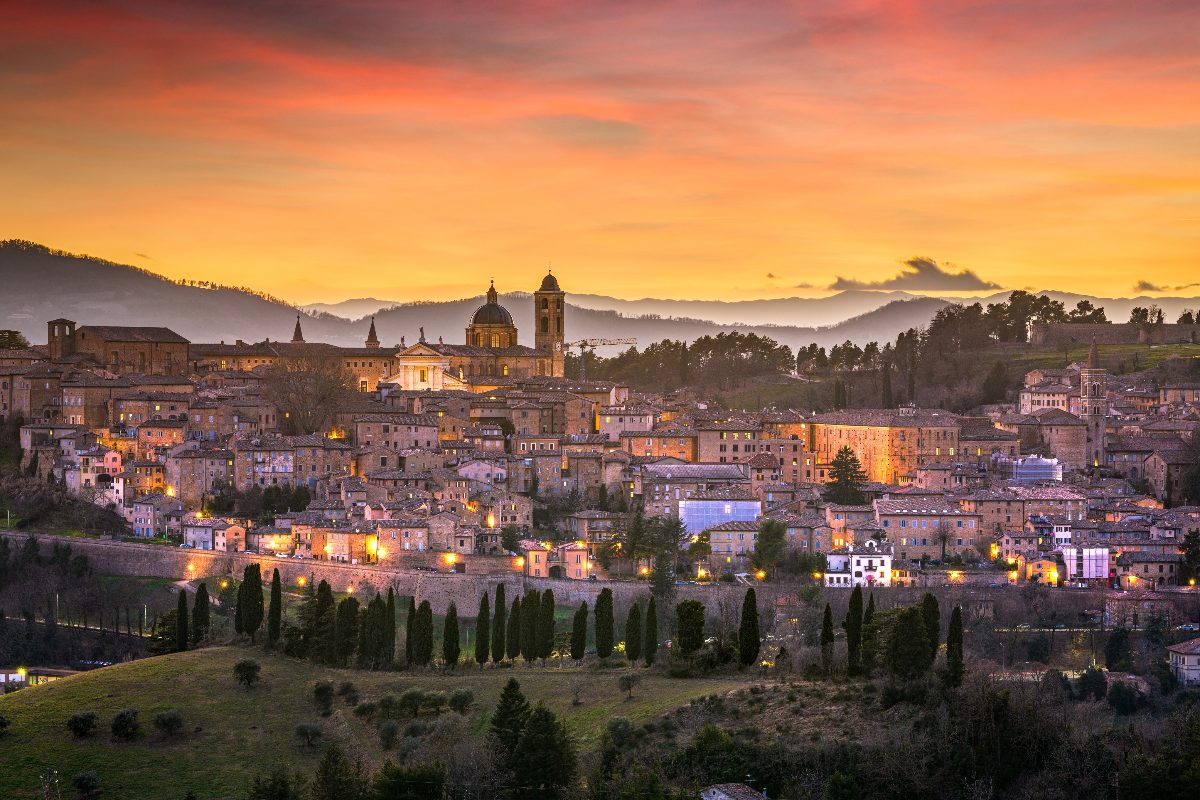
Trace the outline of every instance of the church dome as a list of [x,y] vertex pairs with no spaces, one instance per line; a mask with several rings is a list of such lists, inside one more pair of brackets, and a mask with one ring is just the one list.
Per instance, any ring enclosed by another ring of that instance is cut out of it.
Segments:
[[556,278],[552,274],[548,273],[544,278],[538,291],[543,292],[557,292],[562,291]]
[[497,303],[487,303],[477,309],[472,319],[472,325],[502,325],[509,326],[513,325],[513,319],[507,309]]

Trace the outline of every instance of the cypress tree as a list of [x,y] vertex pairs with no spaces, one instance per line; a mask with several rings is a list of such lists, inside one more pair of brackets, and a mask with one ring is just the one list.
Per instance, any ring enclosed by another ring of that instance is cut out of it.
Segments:
[[677,631],[676,644],[680,653],[684,656],[690,657],[704,645],[705,608],[702,603],[692,600],[688,600],[679,603],[676,607],[676,627]]
[[571,658],[580,662],[586,655],[586,638],[588,614],[587,602],[582,602],[579,608],[574,615],[571,636]]
[[317,588],[312,610],[311,620],[305,635],[306,641],[305,646],[308,657],[316,661],[321,661],[327,658],[332,645],[336,607],[332,591],[328,583],[322,579]]
[[415,595],[410,598],[406,626],[406,633],[405,650],[406,666],[413,666],[415,654],[415,639],[417,635],[416,608]]
[[739,661],[744,666],[751,666],[757,660],[761,645],[758,611],[755,588],[750,587],[745,594],[742,610],[739,631]]
[[176,627],[176,632],[175,651],[186,651],[188,648],[188,640],[190,631],[188,623],[188,602],[186,590],[180,589],[178,596]]
[[830,604],[827,603],[824,610],[823,620],[820,640],[821,646],[823,666],[828,675],[832,669],[832,654],[834,639],[834,632],[832,620],[832,612]]
[[595,615],[595,638],[597,653],[601,658],[607,658],[611,655],[614,645],[613,596],[610,588],[604,588],[598,597],[594,611]]
[[252,642],[255,641],[256,635],[262,624],[264,616],[264,602],[261,577],[261,570],[259,564],[255,563],[247,566],[244,571],[243,582],[243,588],[245,592],[245,607],[241,615],[244,632],[250,636]]
[[655,660],[658,647],[658,622],[655,596],[652,595],[649,600],[646,613],[646,627],[643,642],[643,654],[644,662],[647,667],[652,666]]
[[868,604],[863,616],[863,624],[864,628],[869,624],[870,624],[875,614],[875,606],[873,592],[869,597]]
[[886,644],[886,661],[888,670],[895,676],[902,679],[914,679],[925,673],[929,666],[929,647],[927,639],[927,624],[924,618],[922,606],[914,606],[901,609],[889,631]]
[[496,737],[501,749],[501,759],[506,765],[510,763],[523,729],[530,714],[529,704],[520,690],[520,685],[515,679],[510,678],[503,690],[491,720],[491,731]]
[[514,660],[520,655],[521,627],[521,600],[519,596],[514,598],[507,622],[506,635],[506,654],[509,660]]
[[481,666],[487,662],[490,652],[490,618],[489,595],[486,591],[481,595],[476,623],[475,659]]
[[531,589],[526,592],[521,604],[521,634],[520,651],[526,662],[536,659],[539,654],[539,647],[537,636],[540,613],[540,593],[535,589]]
[[544,660],[550,658],[554,648],[555,626],[555,602],[552,590],[546,588],[541,597],[541,605],[538,617],[537,632],[537,655]]
[[206,583],[199,583],[195,599],[191,624],[192,624],[191,637],[193,643],[198,644],[207,634],[210,623],[210,602]]
[[927,592],[924,596],[920,607],[921,615],[925,625],[925,637],[929,652],[927,666],[932,665],[937,655],[940,633],[940,613],[938,601],[932,593]]
[[443,632],[443,659],[446,665],[453,669],[458,663],[460,652],[458,617],[456,605],[451,603],[446,615]]
[[505,596],[505,586],[501,582],[496,589],[495,614],[492,622],[491,657],[493,663],[500,663],[506,657],[506,616],[507,606]]
[[378,592],[361,613],[358,626],[357,667],[365,669],[376,669],[382,664],[386,640],[385,619],[386,607]]
[[417,623],[416,627],[418,632],[416,645],[414,649],[414,656],[418,664],[427,665],[431,662],[433,651],[433,625],[431,605],[428,601],[423,601],[418,608],[417,615]]
[[395,595],[393,588],[389,587],[386,604],[384,633],[386,638],[383,650],[382,666],[389,666],[394,662],[397,630]]
[[847,671],[849,675],[857,675],[861,668],[861,648],[863,624],[863,606],[862,591],[860,586],[854,586],[849,601],[847,615],[843,623],[847,639]]
[[625,647],[627,660],[634,664],[641,658],[642,623],[639,603],[634,602],[630,607],[626,621],[625,636]]
[[964,663],[962,613],[961,606],[956,606],[952,609],[946,641],[946,658],[947,662],[945,680],[946,685],[950,687],[956,687],[960,685],[965,671]]
[[329,655],[329,662],[339,666],[346,666],[357,645],[359,634],[359,602],[353,597],[344,598],[338,605],[334,619],[334,630],[332,651]]
[[245,592],[246,588],[244,583],[239,584],[235,603],[234,616],[234,622],[235,632],[240,636],[245,633],[245,625],[243,617],[246,603],[245,598]]
[[281,581],[279,572],[277,568],[273,570],[271,589],[271,602],[268,620],[268,643],[273,647],[278,641],[281,633],[282,611],[282,602]]

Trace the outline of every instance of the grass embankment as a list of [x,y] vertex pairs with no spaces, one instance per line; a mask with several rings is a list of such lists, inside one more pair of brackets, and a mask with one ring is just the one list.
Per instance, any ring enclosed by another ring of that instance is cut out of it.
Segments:
[[[703,695],[728,692],[747,685],[749,678],[725,677],[676,681],[642,669],[643,680],[628,701],[616,683],[621,671],[566,667],[466,668],[450,673],[424,671],[381,673],[328,669],[249,647],[215,647],[117,665],[0,697],[0,714],[12,721],[8,733],[0,739],[0,798],[41,798],[41,776],[47,768],[57,769],[65,797],[74,773],[97,771],[107,800],[180,799],[191,789],[200,799],[241,797],[255,775],[279,765],[310,774],[323,750],[299,747],[293,729],[301,721],[321,724],[325,742],[336,742],[373,769],[387,756],[379,744],[376,723],[361,720],[338,698],[331,717],[321,718],[312,699],[312,685],[316,680],[353,681],[364,701],[414,688],[450,692],[464,687],[474,693],[475,703],[468,713],[475,731],[483,732],[503,686],[510,677],[517,678],[531,703],[544,702],[563,719],[583,750],[594,748],[609,718],[622,716],[640,724]],[[133,742],[113,742],[108,729],[112,717],[123,708],[137,708],[143,732]],[[232,665],[248,656],[262,664],[262,682],[250,691],[235,683]],[[71,714],[94,710],[100,719],[96,736],[74,740],[65,724]],[[155,713],[177,708],[184,715],[184,732],[166,740],[153,727]],[[581,706],[572,706],[573,687],[581,683]]]

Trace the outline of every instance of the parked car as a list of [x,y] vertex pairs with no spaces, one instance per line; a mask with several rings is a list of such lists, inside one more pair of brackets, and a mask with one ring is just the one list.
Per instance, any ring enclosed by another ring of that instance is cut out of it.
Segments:
[[179,545],[180,550],[181,549],[194,549],[192,545],[185,543],[183,543]]

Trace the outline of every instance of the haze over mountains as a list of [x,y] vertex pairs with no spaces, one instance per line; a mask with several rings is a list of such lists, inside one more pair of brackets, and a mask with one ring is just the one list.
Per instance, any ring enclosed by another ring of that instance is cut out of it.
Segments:
[[[297,308],[277,299],[245,290],[184,285],[139,268],[52,251],[39,245],[11,241],[0,243],[0,327],[17,329],[33,342],[45,342],[47,320],[63,316],[81,323],[167,326],[194,342],[290,340]],[[923,325],[950,300],[907,293],[854,290],[826,297],[720,302],[651,299],[631,301],[597,295],[568,293],[568,338],[635,337],[641,347],[666,338],[688,340],[733,329],[769,336],[794,348],[814,342],[826,347],[848,340],[861,344],[893,340],[900,331]],[[397,305],[371,298],[308,307],[301,320],[306,339],[353,347],[363,343],[373,310],[379,336],[384,345],[416,341],[423,326],[427,339],[460,342],[471,314],[484,300],[481,296],[446,302],[422,302]],[[1157,303],[1172,321],[1182,309],[1200,305],[1196,298],[1086,298],[1105,307],[1111,320],[1124,322],[1133,306]],[[527,292],[501,295],[521,332],[522,343],[532,344],[532,305]],[[1083,295],[1046,292],[1072,307]],[[983,303],[1005,299],[1007,291],[978,298]]]

